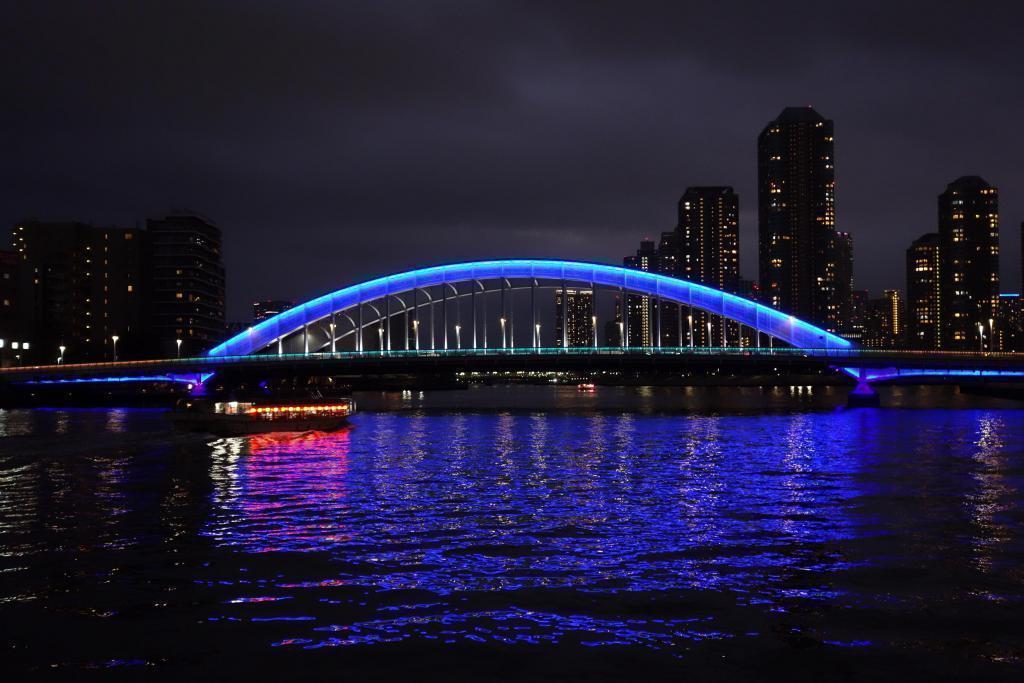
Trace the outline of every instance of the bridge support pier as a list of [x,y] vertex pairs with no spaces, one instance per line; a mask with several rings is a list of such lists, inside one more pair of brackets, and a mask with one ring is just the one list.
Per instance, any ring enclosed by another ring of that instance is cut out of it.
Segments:
[[880,407],[880,397],[876,390],[870,385],[865,371],[861,369],[857,378],[857,386],[848,394],[847,401],[847,408],[876,407]]

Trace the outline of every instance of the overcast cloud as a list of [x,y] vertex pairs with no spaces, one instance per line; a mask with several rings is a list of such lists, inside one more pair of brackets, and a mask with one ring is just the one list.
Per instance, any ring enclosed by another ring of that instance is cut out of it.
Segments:
[[837,227],[853,233],[857,287],[904,287],[904,250],[919,234],[936,229],[936,195],[958,175],[979,174],[1000,188],[1004,291],[1020,290],[1020,224],[1024,217],[1024,55],[1019,44],[1024,11],[1018,3],[786,3],[520,2],[101,2],[32,2],[6,2],[0,23],[0,77],[5,100],[0,110],[0,224],[6,229],[22,218],[73,219],[128,225],[174,206],[196,210],[213,217],[224,230],[229,278],[229,318],[246,320],[253,298],[302,298],[376,274],[451,260],[503,256],[547,256],[618,262],[645,237],[674,227],[675,202],[687,185],[730,184],[740,193],[743,276],[756,278],[756,135],[786,105],[811,104],[836,123]]

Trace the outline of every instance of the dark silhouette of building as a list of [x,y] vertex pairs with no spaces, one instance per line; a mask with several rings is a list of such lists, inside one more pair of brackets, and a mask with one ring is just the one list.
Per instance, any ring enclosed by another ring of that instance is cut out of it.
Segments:
[[866,325],[867,305],[870,296],[868,290],[851,290],[850,314],[846,329],[841,336],[859,344],[863,339]]
[[756,281],[744,278],[739,279],[737,294],[742,297],[752,301],[760,302],[761,300],[760,284]]
[[1024,298],[1018,293],[1005,293],[999,295],[999,302],[998,315],[995,322],[995,328],[992,332],[993,346],[991,350],[1020,352],[1024,350]]
[[758,190],[760,282],[763,302],[837,333],[846,327],[851,286],[847,273],[853,273],[849,237],[838,237],[835,228],[835,180],[833,123],[809,107],[788,107],[762,130],[758,139]]
[[555,346],[560,347],[589,347],[595,345],[596,333],[594,319],[594,302],[592,289],[570,288],[565,288],[563,297],[563,289],[556,288],[554,293],[556,318],[555,325]]
[[905,314],[902,294],[897,290],[884,290],[881,298],[867,298],[864,302],[863,329],[860,342],[865,348],[884,349],[900,348],[903,339]]
[[160,355],[170,357],[176,353],[179,339],[182,355],[192,355],[202,352],[222,339],[225,329],[225,274],[222,259],[221,230],[209,220],[199,215],[186,213],[172,213],[162,218],[147,220],[147,232],[150,245],[149,262],[149,328],[151,335],[151,348]]
[[282,300],[264,300],[253,303],[253,322],[258,323],[290,309],[295,306],[294,302]]
[[907,308],[907,343],[910,348],[931,350],[941,348],[942,340],[942,265],[939,233],[927,233],[913,242],[906,252]]
[[847,232],[833,231],[828,254],[828,261],[826,265],[828,276],[825,281],[826,294],[830,302],[830,314],[834,315],[834,320],[838,330],[848,328],[852,310],[853,272],[853,243],[851,234]]
[[941,344],[944,349],[968,350],[982,348],[985,331],[998,314],[999,276],[998,190],[978,176],[964,176],[950,183],[938,199],[941,272]]
[[21,361],[35,360],[35,350],[36,346],[26,314],[26,308],[22,293],[28,290],[23,284],[23,266],[21,257],[17,251],[0,251],[0,367],[6,367],[17,364]]
[[144,352],[144,238],[141,230],[130,228],[100,227],[77,222],[55,223],[28,221],[16,225],[12,234],[13,245],[22,261],[21,290],[23,318],[36,344],[35,358],[41,362],[52,362],[62,355],[65,362],[98,361],[138,357]]

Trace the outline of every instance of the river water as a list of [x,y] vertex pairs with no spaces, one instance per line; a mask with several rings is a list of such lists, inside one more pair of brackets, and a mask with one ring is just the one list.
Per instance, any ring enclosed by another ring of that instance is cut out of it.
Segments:
[[365,395],[350,427],[337,433],[219,438],[173,433],[160,411],[131,409],[0,411],[0,617],[4,670],[76,679],[82,675],[236,679],[268,676],[488,680],[743,678],[1019,678],[1024,672],[1024,434],[1023,404],[963,397],[948,389],[895,389],[885,395],[886,408],[845,410],[839,389],[599,389],[593,395],[556,387],[495,387],[448,393]]

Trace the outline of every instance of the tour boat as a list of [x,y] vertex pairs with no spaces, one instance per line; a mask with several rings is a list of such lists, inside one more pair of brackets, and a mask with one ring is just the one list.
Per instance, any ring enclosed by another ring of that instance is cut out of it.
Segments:
[[594,383],[580,383],[577,387],[578,391],[585,392],[592,392],[596,390],[596,387]]
[[345,425],[349,416],[355,411],[355,403],[350,399],[336,399],[328,401],[266,403],[227,401],[183,400],[169,415],[170,420],[180,429],[197,432],[206,432],[228,436],[276,432],[333,431]]

